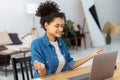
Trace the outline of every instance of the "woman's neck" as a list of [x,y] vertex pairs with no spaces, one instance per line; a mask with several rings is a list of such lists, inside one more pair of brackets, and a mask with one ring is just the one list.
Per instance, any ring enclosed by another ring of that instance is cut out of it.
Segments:
[[56,37],[53,36],[47,33],[46,34],[47,38],[51,41],[55,42],[56,41]]

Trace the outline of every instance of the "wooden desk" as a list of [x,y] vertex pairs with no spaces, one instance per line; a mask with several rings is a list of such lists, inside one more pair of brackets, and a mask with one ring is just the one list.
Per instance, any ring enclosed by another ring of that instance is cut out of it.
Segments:
[[[81,67],[74,70],[67,71],[56,74],[49,75],[45,77],[32,79],[30,80],[67,80],[67,78],[68,78],[80,75],[87,73],[89,73],[91,69],[91,66],[87,66],[85,67]],[[106,79],[104,80],[116,80],[120,79],[120,63],[117,63],[117,68],[114,73],[113,77]]]

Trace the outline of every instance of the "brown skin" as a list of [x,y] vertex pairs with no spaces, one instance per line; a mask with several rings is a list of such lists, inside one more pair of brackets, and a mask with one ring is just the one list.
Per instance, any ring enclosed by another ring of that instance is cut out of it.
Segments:
[[[63,31],[63,27],[64,23],[63,19],[62,19],[58,17],[56,18],[50,23],[45,22],[45,24],[46,34],[49,40],[51,41],[55,41],[56,39],[56,37],[61,37]],[[83,58],[79,60],[75,61],[74,65],[72,66],[71,70],[76,68],[86,62],[92,58],[96,55],[104,53],[104,49],[99,49],[101,50],[98,50]],[[38,72],[41,76],[42,77],[46,76],[46,72],[45,65],[43,63],[36,61],[35,60],[34,65],[36,69],[37,71],[38,69]]]
[[46,22],[45,24],[46,34],[49,40],[51,41],[55,41],[56,39],[56,37],[61,37],[63,30],[63,28],[64,24],[62,19],[60,18],[56,18],[53,20],[54,21],[49,24]]
[[76,68],[80,66],[81,65],[94,57],[95,55],[102,54],[104,53],[104,49],[100,49],[96,51],[85,57],[76,61],[75,62],[71,69],[71,70]]

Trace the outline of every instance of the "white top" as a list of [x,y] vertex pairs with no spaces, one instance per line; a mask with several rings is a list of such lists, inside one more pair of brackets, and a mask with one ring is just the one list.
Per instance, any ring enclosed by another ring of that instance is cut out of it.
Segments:
[[59,62],[58,67],[56,71],[56,73],[61,72],[61,71],[63,68],[65,64],[65,60],[63,55],[62,55],[58,45],[58,42],[57,41],[55,42],[50,41],[50,42],[55,48],[55,49],[58,59]]

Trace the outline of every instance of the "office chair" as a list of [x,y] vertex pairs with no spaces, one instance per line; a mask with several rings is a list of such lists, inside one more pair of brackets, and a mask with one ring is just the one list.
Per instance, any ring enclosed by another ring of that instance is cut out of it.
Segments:
[[[22,79],[19,79],[22,80],[31,80],[29,79],[33,78],[33,72],[31,62],[31,57],[24,57],[22,58],[12,58],[12,64],[13,70],[14,80],[19,80],[18,78],[18,73],[19,71],[22,75]],[[25,74],[26,74],[26,75],[25,76]]]

